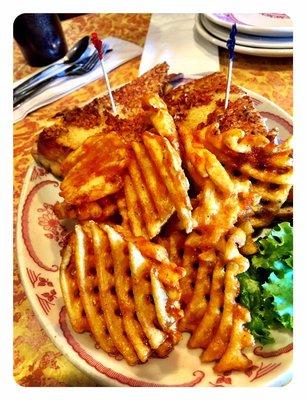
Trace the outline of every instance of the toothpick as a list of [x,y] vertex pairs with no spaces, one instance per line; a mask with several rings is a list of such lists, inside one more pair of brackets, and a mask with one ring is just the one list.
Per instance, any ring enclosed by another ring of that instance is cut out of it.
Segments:
[[229,101],[230,90],[232,77],[232,72],[233,62],[231,59],[229,62],[227,78],[226,94],[225,99],[225,109],[227,109]]
[[111,87],[109,81],[108,76],[105,69],[103,60],[101,58],[100,62],[102,67],[103,73],[107,87],[111,103],[113,114],[116,115],[117,113],[117,112],[114,100],[112,93]]
[[228,41],[227,42],[227,47],[229,50],[229,62],[227,78],[227,82],[225,100],[225,109],[227,109],[229,102],[230,90],[232,77],[232,73],[234,57],[234,50],[236,42],[236,38],[237,30],[236,24],[233,24],[230,33],[230,37]]
[[103,51],[102,40],[99,39],[97,33],[93,32],[91,36],[91,40],[97,51],[102,69],[103,74],[106,84],[110,100],[113,113],[116,116],[117,112],[110,84],[107,72],[106,72],[103,60]]

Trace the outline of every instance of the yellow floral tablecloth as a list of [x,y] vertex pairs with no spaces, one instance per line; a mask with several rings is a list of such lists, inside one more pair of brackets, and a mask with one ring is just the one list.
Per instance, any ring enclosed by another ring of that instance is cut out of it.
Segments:
[[[95,382],[72,365],[52,343],[40,326],[27,299],[20,280],[16,256],[16,246],[14,241],[14,339],[13,343],[14,353],[14,377],[17,383],[24,386],[98,386]],[[292,58],[264,58],[237,54],[233,74],[233,79],[235,83],[258,93],[270,99],[291,114],[292,110]],[[59,100],[54,103],[34,112],[21,121],[14,125],[14,227],[16,221],[17,211],[23,180],[27,169],[32,160],[30,151],[42,126],[40,121],[66,107],[77,105],[84,102],[106,90],[101,80],[90,84]],[[143,47],[150,20],[150,14],[86,14],[63,22],[63,28],[67,41],[68,47],[81,37],[94,31],[98,31],[101,36],[114,36],[131,41]],[[110,72],[110,81],[113,88],[131,80],[137,76],[140,59],[139,57]],[[36,70],[26,64],[18,47],[14,42],[14,80],[19,79]],[[220,65],[222,71],[227,72],[227,51],[219,48]]]

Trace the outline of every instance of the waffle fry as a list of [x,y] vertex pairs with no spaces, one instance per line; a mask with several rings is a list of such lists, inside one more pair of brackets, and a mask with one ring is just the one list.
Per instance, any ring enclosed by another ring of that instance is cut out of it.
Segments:
[[[117,357],[122,356],[131,365],[141,362],[145,362],[154,354],[159,357],[165,357],[180,340],[181,335],[177,328],[178,321],[183,316],[180,307],[180,298],[181,294],[180,281],[183,275],[183,269],[170,262],[168,255],[164,248],[143,238],[133,236],[121,226],[99,225],[93,221],[89,221],[82,226],[76,225],[75,232],[65,250],[61,270],[61,281],[64,298],[68,312],[73,328],[81,332],[86,330],[92,332],[100,347],[109,354]],[[74,267],[72,255],[74,250],[76,255],[75,267],[76,271],[76,279],[70,270]],[[81,294],[77,297],[73,296],[76,290]]]
[[223,289],[225,274],[224,265],[222,261],[218,260],[215,266],[213,273],[210,294],[210,299],[203,317],[199,324],[194,331],[188,342],[188,348],[197,348],[199,347],[204,349],[208,346],[218,327],[221,317],[221,308],[224,302],[224,296]]
[[214,367],[214,371],[218,373],[223,373],[228,371],[235,370],[242,371],[248,369],[252,365],[252,361],[243,353],[243,349],[254,346],[254,339],[250,332],[244,328],[244,325],[251,320],[249,311],[240,305],[236,305],[234,313],[233,326],[230,341],[222,357],[218,363]]
[[129,243],[129,253],[133,284],[133,294],[134,292],[135,305],[137,316],[149,341],[151,348],[156,349],[167,339],[167,335],[162,330],[158,322],[153,302],[150,278],[150,265],[133,243]]
[[76,277],[76,273],[75,258],[73,251],[74,245],[72,241],[72,235],[69,241],[69,244],[65,247],[60,267],[60,283],[63,296],[64,300],[67,310],[70,321],[73,328],[77,333],[81,333],[90,330],[88,323],[81,299]]
[[143,101],[144,109],[149,111],[150,118],[153,125],[159,134],[164,137],[167,138],[174,148],[179,152],[179,147],[178,136],[175,124],[173,118],[168,111],[167,105],[165,103],[158,94],[153,94],[144,97]]
[[[132,231],[135,236],[143,236],[151,239],[157,236],[160,232],[162,227],[176,210],[187,231],[193,226],[194,221],[192,220],[190,199],[187,192],[188,188],[188,182],[181,167],[178,153],[172,147],[167,139],[161,137],[147,132],[143,134],[143,140],[144,144],[137,142],[133,142],[131,146],[135,155],[130,160],[128,168],[128,174],[124,181],[124,191],[126,199],[127,209],[127,215],[130,220],[130,226]],[[179,191],[180,196],[175,196],[174,191]]]
[[169,194],[177,212],[183,228],[187,233],[191,232],[195,224],[192,218],[191,211],[192,209],[189,197],[187,192],[189,188],[189,183],[181,166],[181,161],[179,155],[172,147],[168,140],[165,138],[151,134],[146,132],[143,136],[144,145],[150,154],[158,170],[162,177],[164,182],[167,187]]
[[246,255],[251,255],[255,254],[258,250],[258,246],[257,246],[253,237],[254,230],[250,221],[245,221],[239,225],[239,228],[243,230],[244,231],[246,235],[246,239],[245,243],[240,249],[241,254]]
[[131,232],[129,217],[128,215],[127,202],[126,198],[123,191],[123,193],[118,193],[118,196],[116,197],[116,201],[118,209],[119,215],[121,218],[121,226],[125,229],[123,230],[127,231]]
[[183,267],[185,271],[185,275],[181,281],[182,295],[181,299],[183,310],[191,300],[193,295],[193,291],[197,272],[193,266],[197,264],[197,257],[196,252],[193,248],[186,247],[184,251],[182,263],[182,267]]
[[122,316],[115,285],[114,270],[113,260],[110,253],[111,251],[107,235],[93,223],[90,223],[90,227],[91,231],[96,262],[97,273],[97,277],[99,281],[99,297],[108,330],[112,339],[119,351],[130,365],[137,364],[138,358],[131,343],[125,334]]
[[80,147],[69,155],[65,161],[63,167],[67,172],[61,184],[61,195],[67,203],[72,204],[79,205],[83,203],[97,200],[114,193],[118,192],[123,185],[121,174],[126,167],[129,159],[129,153],[127,147],[121,139],[114,133],[110,133],[106,135],[95,135],[86,140]]
[[[225,196],[222,192],[218,190],[214,183],[209,179],[205,179],[202,190],[198,197],[198,206],[194,209],[193,216],[198,225],[197,230],[203,232],[200,236],[201,243],[205,243],[205,247],[209,245],[214,246],[225,233],[236,223],[239,216],[243,211],[245,206],[239,198],[238,193],[234,193],[230,196]],[[186,244],[191,244],[192,240],[193,235],[196,241],[196,234],[193,232]]]
[[96,221],[102,222],[106,220],[116,213],[118,209],[118,204],[109,196],[97,201],[82,204],[78,206],[69,204],[65,201],[61,202],[57,202],[54,206],[54,211],[56,215],[59,219],[77,219],[80,221],[86,221],[92,219]]
[[211,277],[212,273],[216,260],[216,256],[214,251],[211,249],[201,253],[198,257],[198,262],[192,266],[193,268],[197,267],[197,271],[195,279],[193,284],[194,288],[192,296],[190,301],[184,310],[184,316],[180,322],[179,325],[181,331],[193,332],[196,328],[201,320],[207,307],[208,302],[209,300],[211,284]]
[[93,251],[90,239],[81,226],[77,225],[75,228],[76,236],[75,254],[76,264],[76,272],[81,301],[84,308],[90,329],[101,348],[109,354],[112,355],[118,355],[118,351],[110,335],[106,322],[99,295],[99,283]]
[[250,219],[253,227],[264,227],[269,225],[288,197],[292,184],[292,152],[291,137],[280,144],[275,143],[274,135],[257,135],[256,144],[253,134],[240,133],[244,145],[234,146],[229,142],[237,140],[237,130],[233,129],[213,135],[207,130],[204,141],[206,147],[224,164],[228,171],[238,174],[252,182],[252,186],[251,190],[258,199],[253,206],[253,215]]
[[[222,237],[216,245],[217,262],[214,268],[211,286],[209,303],[205,307],[202,319],[193,332],[187,345],[192,348],[200,347],[204,350],[201,356],[201,361],[206,362],[222,360],[216,365],[215,370],[219,372],[227,371],[233,369],[242,369],[246,366],[250,366],[250,362],[242,352],[243,349],[252,345],[253,341],[252,336],[243,325],[247,322],[247,316],[246,311],[236,303],[236,298],[239,292],[239,284],[237,275],[247,270],[249,266],[248,260],[240,254],[239,248],[245,245],[246,235],[244,231],[240,228],[234,228],[228,232],[227,237]],[[242,340],[238,340],[239,328],[242,332],[239,337]],[[242,314],[244,318],[239,319]],[[236,314],[238,309],[240,313]]]
[[148,237],[148,234],[145,226],[145,222],[143,218],[142,211],[140,204],[138,200],[136,191],[135,190],[130,176],[126,176],[124,183],[124,189],[127,211],[127,216],[131,230],[135,236],[139,236]]
[[221,358],[227,347],[231,336],[231,332],[233,324],[233,318],[235,303],[235,298],[237,297],[239,290],[239,286],[236,275],[245,271],[244,262],[240,263],[238,261],[233,261],[227,264],[225,276],[224,299],[223,311],[219,326],[217,331],[209,345],[203,353],[201,359],[206,362],[217,360]]
[[160,218],[163,221],[168,220],[175,210],[172,204],[166,187],[163,181],[159,175],[157,170],[149,156],[144,146],[138,142],[134,142],[132,145],[137,162],[147,187]]
[[136,194],[140,203],[143,215],[144,220],[150,237],[154,237],[159,233],[161,226],[158,220],[158,216],[154,207],[154,204],[147,187],[144,185],[141,173],[136,160],[132,159],[129,166],[129,175],[131,179]]
[[[111,227],[106,224],[103,228],[107,234],[111,249],[114,266],[114,272],[116,293],[118,297],[118,301],[119,307],[122,313],[124,328],[130,341],[133,345],[138,356],[141,362],[146,362],[152,352],[150,347],[148,345],[148,341],[140,324],[136,318],[135,320],[135,305],[133,295],[133,290],[132,279],[130,275],[130,271],[129,260],[126,256],[128,249],[126,241]],[[93,224],[92,229],[97,229]]]
[[170,260],[175,263],[179,266],[183,265],[182,264],[182,257],[184,249],[184,245],[186,238],[184,234],[179,231],[175,231],[171,233],[167,242],[169,242],[169,249],[168,251]]

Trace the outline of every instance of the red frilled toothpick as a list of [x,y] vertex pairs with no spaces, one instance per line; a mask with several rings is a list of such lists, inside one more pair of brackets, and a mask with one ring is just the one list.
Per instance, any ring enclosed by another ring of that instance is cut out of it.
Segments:
[[113,114],[116,115],[117,113],[115,104],[112,93],[107,73],[104,67],[103,58],[103,45],[102,40],[99,39],[97,34],[95,31],[91,36],[91,40],[98,53],[99,58],[101,65],[103,73],[107,87],[111,103]]

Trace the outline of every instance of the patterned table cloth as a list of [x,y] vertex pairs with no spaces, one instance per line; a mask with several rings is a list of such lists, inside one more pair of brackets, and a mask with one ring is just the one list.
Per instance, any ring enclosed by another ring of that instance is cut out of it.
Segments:
[[[39,324],[27,299],[19,276],[16,253],[16,245],[14,240],[14,339],[13,343],[14,355],[14,377],[17,383],[23,386],[98,386],[95,382],[71,364],[52,343]],[[292,115],[292,81],[293,77],[292,58],[266,58],[237,54],[233,74],[233,81],[237,84],[263,95],[277,104]],[[51,104],[34,112],[21,121],[14,125],[14,227],[16,222],[18,204],[24,178],[28,167],[32,160],[30,153],[31,149],[42,126],[42,121],[64,108],[81,104],[105,91],[106,87],[100,79]],[[67,20],[62,23],[68,47],[81,37],[96,31],[102,36],[113,36],[129,40],[143,47],[150,20],[150,14],[86,14]],[[138,57],[111,72],[109,76],[112,87],[116,87],[133,79],[137,76],[140,58]],[[14,80],[19,79],[36,70],[27,65],[16,43],[14,41]],[[219,51],[221,71],[227,73],[227,51],[220,48]]]

